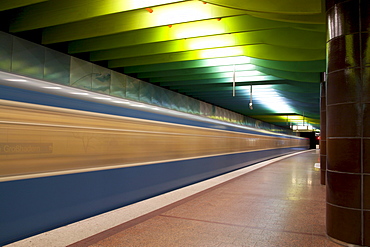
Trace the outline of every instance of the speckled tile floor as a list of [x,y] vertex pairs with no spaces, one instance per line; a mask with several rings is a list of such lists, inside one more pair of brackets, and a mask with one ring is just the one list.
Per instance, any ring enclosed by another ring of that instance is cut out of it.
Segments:
[[78,242],[69,246],[116,247],[123,246],[127,247],[182,246],[208,246],[227,247],[231,246],[276,247],[309,247],[340,246],[328,240],[325,234],[325,186],[320,185],[320,171],[314,168],[314,163],[318,162],[318,152],[314,150],[285,159],[241,176],[151,213],[142,218],[105,231],[87,239]]

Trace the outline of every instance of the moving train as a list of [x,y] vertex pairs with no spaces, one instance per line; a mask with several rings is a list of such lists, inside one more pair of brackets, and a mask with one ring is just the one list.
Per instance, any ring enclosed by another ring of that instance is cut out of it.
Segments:
[[8,243],[142,200],[274,157],[298,150],[307,149],[309,142],[304,138],[269,132],[205,118],[149,112],[119,106],[49,94],[5,86],[0,86],[0,233],[0,244]]

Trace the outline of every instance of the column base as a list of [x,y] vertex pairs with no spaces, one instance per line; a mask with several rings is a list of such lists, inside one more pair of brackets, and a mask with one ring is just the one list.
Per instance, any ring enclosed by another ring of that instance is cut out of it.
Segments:
[[340,240],[338,240],[327,235],[328,239],[337,244],[348,247],[367,247],[365,246],[352,244],[344,242]]

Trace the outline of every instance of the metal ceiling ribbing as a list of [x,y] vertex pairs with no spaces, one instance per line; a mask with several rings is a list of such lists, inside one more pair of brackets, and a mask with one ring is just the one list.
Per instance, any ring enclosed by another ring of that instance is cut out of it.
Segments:
[[[277,1],[265,0],[256,1],[252,0],[239,1],[235,0],[182,1],[178,0],[147,0],[143,1],[127,0],[16,0],[0,2],[0,9],[11,20],[5,31],[23,37],[30,37],[40,43],[144,80],[239,113],[283,126],[294,123],[294,119],[287,116],[305,116],[306,122],[319,127],[319,92],[320,74],[325,71],[325,45],[326,35],[324,7],[321,0],[281,0]],[[252,83],[254,89],[253,110],[248,107],[250,100],[249,87]],[[276,107],[280,101],[290,108],[271,108],[267,102],[268,98]],[[236,82],[236,95],[232,95],[233,76]]]

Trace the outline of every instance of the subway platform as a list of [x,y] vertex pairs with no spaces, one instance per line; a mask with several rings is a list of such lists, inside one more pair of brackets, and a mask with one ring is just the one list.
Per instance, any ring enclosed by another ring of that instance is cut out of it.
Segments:
[[212,246],[223,247],[242,246],[261,247],[265,246],[284,247],[310,247],[341,246],[328,239],[325,232],[325,186],[320,184],[320,170],[314,166],[319,162],[319,150],[309,150],[267,161],[217,177],[100,215],[7,245],[11,247],[54,246],[68,246],[72,247],[93,246],[127,247],[132,246],[148,247],[155,246],[161,247],[168,246]]

